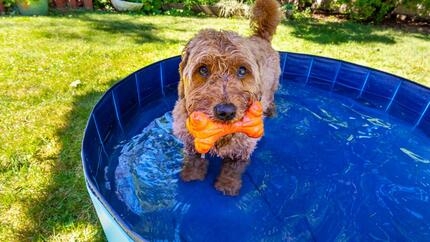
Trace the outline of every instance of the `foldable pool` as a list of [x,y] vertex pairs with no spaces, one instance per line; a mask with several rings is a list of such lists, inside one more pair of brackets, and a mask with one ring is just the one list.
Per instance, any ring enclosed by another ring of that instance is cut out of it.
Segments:
[[280,52],[282,73],[280,78],[281,86],[276,95],[277,116],[265,119],[265,133],[252,157],[252,161],[243,177],[243,185],[240,195],[236,197],[223,196],[212,187],[220,168],[220,158],[211,157],[208,175],[204,181],[185,183],[179,177],[182,155],[182,145],[171,133],[171,111],[177,98],[178,68],[180,57],[166,59],[143,68],[128,76],[108,90],[94,107],[87,124],[82,147],[82,157],[87,187],[108,240],[113,241],[364,241],[388,240],[399,241],[430,241],[430,89],[400,77],[373,69],[334,59],[295,53]]

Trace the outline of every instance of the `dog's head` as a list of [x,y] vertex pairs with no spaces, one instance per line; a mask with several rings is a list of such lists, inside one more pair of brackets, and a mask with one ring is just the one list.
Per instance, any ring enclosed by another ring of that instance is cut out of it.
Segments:
[[184,98],[186,109],[189,114],[195,111],[200,111],[205,113],[215,120],[226,122],[235,121],[241,119],[252,102],[261,98],[261,93],[259,83],[258,66],[253,54],[246,45],[245,39],[232,32],[209,30],[203,30],[187,44],[183,51],[182,58],[179,69],[180,73],[179,94],[179,98]]

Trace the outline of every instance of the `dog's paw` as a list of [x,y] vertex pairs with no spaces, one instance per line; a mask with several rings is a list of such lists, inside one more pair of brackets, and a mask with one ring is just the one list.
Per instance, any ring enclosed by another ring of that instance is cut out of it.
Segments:
[[215,188],[219,191],[223,193],[224,195],[233,196],[237,196],[239,193],[242,183],[240,179],[230,177],[220,176],[215,184]]
[[185,161],[181,171],[180,176],[182,180],[187,182],[197,180],[204,180],[204,179],[206,175],[208,165],[208,161],[206,159],[200,158],[192,158],[194,159],[189,159]]

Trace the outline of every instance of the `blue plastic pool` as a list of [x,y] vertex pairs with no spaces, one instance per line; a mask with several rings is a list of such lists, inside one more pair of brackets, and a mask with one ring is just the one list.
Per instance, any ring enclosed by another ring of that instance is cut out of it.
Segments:
[[382,240],[405,241],[430,241],[430,89],[399,77],[373,69],[337,60],[301,54],[281,52],[281,87],[276,96],[278,115],[265,121],[265,135],[261,141],[243,178],[244,182],[240,196],[234,197],[223,196],[212,187],[220,166],[218,158],[211,158],[208,174],[204,182],[183,183],[179,178],[182,157],[180,143],[171,133],[171,111],[176,99],[179,57],[170,58],[148,66],[130,75],[110,89],[96,105],[90,116],[83,141],[82,158],[88,190],[109,241],[285,241],[373,241]]

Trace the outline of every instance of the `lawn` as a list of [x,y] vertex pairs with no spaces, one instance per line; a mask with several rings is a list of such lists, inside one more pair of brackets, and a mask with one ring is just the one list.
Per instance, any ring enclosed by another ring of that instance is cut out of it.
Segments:
[[[32,240],[101,241],[104,236],[86,191],[80,157],[80,146],[86,122],[92,107],[107,89],[130,73],[155,61],[180,54],[183,46],[198,30],[204,28],[228,29],[248,34],[248,21],[236,19],[194,18],[159,16],[143,16],[123,14],[73,13],[65,16],[37,17],[0,17],[0,138],[0,241],[21,241]],[[273,41],[273,45],[278,50],[315,54],[344,60],[384,70],[421,83],[430,87],[430,36],[423,34],[333,20],[317,21],[303,20],[283,23]]]

